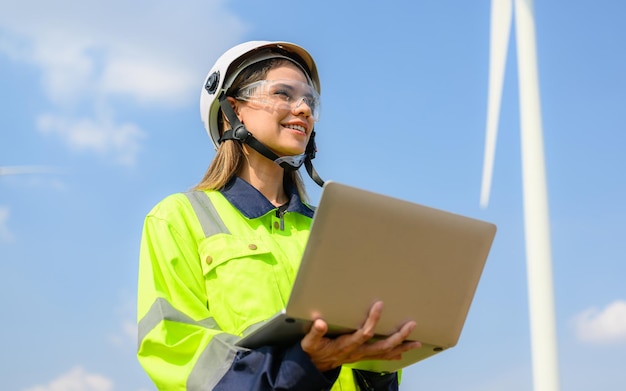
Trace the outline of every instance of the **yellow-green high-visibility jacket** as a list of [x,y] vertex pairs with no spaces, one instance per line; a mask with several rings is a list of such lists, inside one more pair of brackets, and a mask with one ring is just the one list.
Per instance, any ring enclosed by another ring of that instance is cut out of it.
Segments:
[[313,210],[302,203],[296,191],[291,192],[291,200],[286,207],[276,208],[255,189],[238,177],[229,183],[223,191],[192,192],[171,195],[158,203],[146,217],[141,243],[138,294],[138,359],[159,390],[359,390],[359,383],[373,390],[396,390],[397,374],[384,375],[352,370],[346,367],[323,373],[318,371],[298,343],[288,348],[268,347],[252,350],[235,346],[234,342],[250,327],[268,319],[286,305],[309,232]]

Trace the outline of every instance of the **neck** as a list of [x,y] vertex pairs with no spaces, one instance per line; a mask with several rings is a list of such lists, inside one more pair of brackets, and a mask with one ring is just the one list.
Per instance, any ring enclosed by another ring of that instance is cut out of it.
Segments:
[[285,204],[288,200],[283,184],[284,169],[272,161],[254,151],[246,152],[246,161],[239,175],[239,176],[254,187],[266,197],[273,205],[278,206]]

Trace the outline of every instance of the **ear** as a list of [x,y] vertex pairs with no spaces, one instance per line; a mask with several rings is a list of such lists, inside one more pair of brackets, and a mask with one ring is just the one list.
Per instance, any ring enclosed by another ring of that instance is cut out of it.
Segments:
[[236,99],[232,97],[226,97],[227,101],[230,103],[233,108],[233,110],[237,116],[240,121],[242,121],[242,120],[240,112],[240,102]]

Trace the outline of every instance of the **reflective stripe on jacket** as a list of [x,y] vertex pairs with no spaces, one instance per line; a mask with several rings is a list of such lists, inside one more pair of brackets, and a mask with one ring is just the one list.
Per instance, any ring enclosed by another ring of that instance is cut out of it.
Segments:
[[[138,300],[139,343],[138,357],[141,364],[160,390],[196,390],[227,389],[266,390],[277,389],[320,390],[329,388],[337,373],[320,373],[301,350],[299,344],[286,350],[269,347],[252,351],[234,346],[235,342],[247,328],[267,319],[286,305],[309,232],[311,218],[295,212],[280,214],[275,209],[259,217],[248,219],[218,191],[171,195],[160,202],[146,217],[141,245]],[[353,371],[343,367],[331,390],[358,390]]]

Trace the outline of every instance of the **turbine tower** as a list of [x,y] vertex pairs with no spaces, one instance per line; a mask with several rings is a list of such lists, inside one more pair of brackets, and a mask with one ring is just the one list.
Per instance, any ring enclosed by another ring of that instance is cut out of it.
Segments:
[[527,264],[527,275],[532,355],[533,387],[535,391],[559,391],[559,384],[554,299],[547,194],[536,51],[535,27],[532,0],[492,0],[491,22],[489,87],[485,151],[480,203],[483,208],[488,205],[492,175],[506,57],[513,10],[515,15],[518,72],[524,215]]

